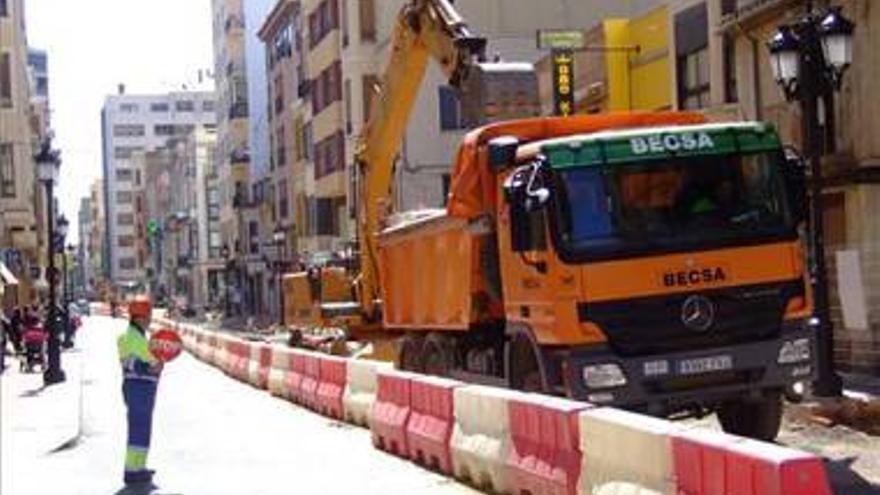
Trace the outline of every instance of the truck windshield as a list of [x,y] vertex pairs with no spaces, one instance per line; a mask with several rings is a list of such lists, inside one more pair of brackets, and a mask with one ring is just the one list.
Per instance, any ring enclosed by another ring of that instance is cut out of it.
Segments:
[[700,156],[599,167],[591,166],[565,168],[557,171],[557,214],[562,250],[578,257],[611,257],[639,252],[710,248],[715,245],[775,237],[791,236],[793,232],[780,169],[781,154],[774,152]]

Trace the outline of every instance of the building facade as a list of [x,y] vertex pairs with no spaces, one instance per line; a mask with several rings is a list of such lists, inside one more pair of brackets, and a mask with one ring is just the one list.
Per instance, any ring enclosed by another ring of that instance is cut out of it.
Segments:
[[92,265],[89,254],[90,237],[93,229],[92,224],[92,211],[91,198],[88,196],[81,198],[77,218],[78,235],[79,243],[76,250],[75,279],[73,286],[78,291],[78,295],[84,295],[92,292],[92,288],[91,281],[93,277],[91,270]]
[[89,261],[88,274],[88,282],[95,294],[101,294],[103,289],[107,287],[109,268],[106,264],[107,254],[107,238],[105,234],[106,222],[104,210],[105,205],[103,180],[97,179],[89,187],[90,223],[91,228],[87,240],[87,257]]
[[216,119],[214,94],[206,92],[183,92],[155,95],[126,95],[123,86],[118,94],[106,97],[102,112],[102,139],[104,190],[109,277],[113,283],[135,283],[144,281],[146,258],[146,225],[136,220],[144,218],[143,196],[150,193],[150,185],[144,181],[143,160],[134,159],[138,154],[154,150],[165,145],[169,139],[185,136],[197,129],[214,128]]
[[38,217],[43,199],[41,187],[37,185],[33,154],[48,128],[48,122],[35,118],[32,102],[35,88],[31,70],[28,64],[28,53],[23,0],[2,0],[0,4],[0,261],[3,265],[0,275],[0,283],[3,287],[3,300],[6,304],[29,303],[34,296],[45,262],[45,255],[41,254],[41,241],[45,236],[42,222]]

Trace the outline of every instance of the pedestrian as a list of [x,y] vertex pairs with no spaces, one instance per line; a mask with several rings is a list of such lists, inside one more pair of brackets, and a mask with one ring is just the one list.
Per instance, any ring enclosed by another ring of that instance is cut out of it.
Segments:
[[162,369],[162,364],[150,351],[147,337],[147,333],[151,320],[152,305],[148,299],[139,297],[132,300],[128,306],[130,321],[128,329],[118,340],[118,349],[123,375],[123,395],[127,410],[127,419],[128,431],[124,473],[124,481],[126,485],[151,483],[154,471],[146,468],[147,456],[150,444],[153,412],[158,384]]
[[7,349],[7,335],[9,335],[10,321],[4,313],[0,311],[0,375],[4,372],[6,367],[5,360]]
[[15,354],[20,354],[22,350],[21,338],[21,334],[23,322],[23,316],[21,307],[15,307],[8,317],[9,321],[7,340],[11,343]]

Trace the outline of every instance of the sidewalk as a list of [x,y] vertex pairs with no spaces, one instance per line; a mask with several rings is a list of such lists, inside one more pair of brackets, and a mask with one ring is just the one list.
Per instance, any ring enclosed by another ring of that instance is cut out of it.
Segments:
[[49,387],[43,387],[42,371],[34,373],[21,373],[17,357],[7,360],[7,369],[0,377],[0,481],[0,493],[16,493],[12,488],[14,479],[23,468],[22,463],[30,459],[49,455],[75,444],[82,432],[83,363],[84,355],[80,348],[62,352],[62,368],[66,374],[66,381]]

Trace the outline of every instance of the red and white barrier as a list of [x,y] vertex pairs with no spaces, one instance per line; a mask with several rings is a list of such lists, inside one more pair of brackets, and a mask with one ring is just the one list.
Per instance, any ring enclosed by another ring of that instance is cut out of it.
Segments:
[[393,370],[393,363],[359,359],[349,359],[347,370],[347,382],[343,398],[346,421],[363,426],[369,426],[370,411],[375,400],[377,387],[377,375],[380,370]]
[[456,478],[466,480],[481,488],[488,488],[500,493],[507,493],[510,487],[506,465],[510,454],[510,443],[509,402],[522,394],[510,390],[481,386],[458,387],[454,391],[454,411],[455,423],[450,443],[453,468],[453,472]]
[[499,493],[546,495],[832,495],[822,460],[814,455],[766,443],[695,428],[612,408],[594,408],[584,403],[490,387],[466,385],[450,380],[395,371],[386,363],[345,359],[307,351],[245,342],[238,338],[181,326],[185,347],[202,360],[227,369],[230,375],[300,403],[323,414],[361,424],[369,423],[373,443],[379,448]]
[[578,491],[578,483],[581,471],[580,428],[578,422],[579,414],[590,406],[584,403],[536,394],[523,394],[509,401],[509,413],[511,444],[510,453],[507,460],[508,480],[514,494],[524,493],[554,495],[575,495]]
[[317,353],[307,352],[304,358],[304,371],[302,381],[299,392],[300,403],[310,409],[317,410],[317,390],[320,378],[320,357]]
[[405,429],[409,458],[424,466],[448,474],[452,474],[452,463],[450,449],[450,441],[454,424],[453,392],[455,388],[462,386],[462,382],[435,377],[415,375],[410,380],[410,399],[411,413]]
[[336,356],[320,356],[319,361],[319,382],[316,391],[316,410],[324,415],[338,419],[343,419],[344,415],[343,396],[347,379],[347,360]]
[[410,399],[412,374],[395,371],[379,371],[378,376],[378,385],[376,399],[371,410],[370,421],[370,427],[373,445],[381,449],[405,458],[409,453],[407,440],[406,429],[411,410]]

